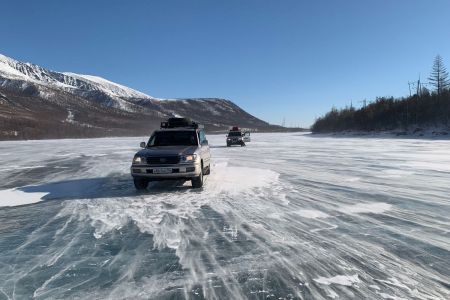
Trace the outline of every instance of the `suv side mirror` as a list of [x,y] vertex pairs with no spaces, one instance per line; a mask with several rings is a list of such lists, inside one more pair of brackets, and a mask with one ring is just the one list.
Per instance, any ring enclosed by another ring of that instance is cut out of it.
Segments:
[[140,145],[141,148],[145,148],[146,147],[146,143],[145,142],[141,142]]
[[208,140],[204,140],[202,143],[202,145],[208,145]]

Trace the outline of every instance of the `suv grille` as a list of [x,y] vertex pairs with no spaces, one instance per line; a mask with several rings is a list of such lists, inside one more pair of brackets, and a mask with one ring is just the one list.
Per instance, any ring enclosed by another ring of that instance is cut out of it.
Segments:
[[159,156],[157,157],[147,157],[147,164],[151,165],[158,164],[178,164],[180,160],[180,157],[178,156]]

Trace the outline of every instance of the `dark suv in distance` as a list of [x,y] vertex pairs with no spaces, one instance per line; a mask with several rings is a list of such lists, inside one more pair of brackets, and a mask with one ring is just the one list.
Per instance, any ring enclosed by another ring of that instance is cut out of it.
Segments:
[[240,128],[235,126],[228,132],[226,141],[227,147],[234,145],[246,146],[243,138],[243,134]]
[[167,122],[161,122],[161,128],[152,134],[147,143],[141,141],[141,147],[144,148],[135,154],[131,168],[131,174],[134,180],[135,187],[139,190],[146,189],[150,181],[173,180],[191,180],[193,188],[199,188],[203,186],[203,175],[210,175],[210,148],[202,125],[185,118],[169,118]]

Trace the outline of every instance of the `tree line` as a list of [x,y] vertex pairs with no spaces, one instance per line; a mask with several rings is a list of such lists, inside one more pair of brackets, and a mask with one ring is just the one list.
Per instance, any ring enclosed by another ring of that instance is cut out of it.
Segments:
[[332,108],[329,112],[315,121],[311,128],[312,131],[318,133],[348,131],[376,131],[402,129],[407,130],[419,130],[423,127],[436,126],[450,126],[450,84],[449,75],[444,65],[442,57],[437,55],[434,61],[432,70],[428,79],[429,83],[432,88],[431,91],[419,84],[416,93],[407,97],[398,98],[390,97],[379,97],[373,102],[358,109],[352,106],[341,109]]

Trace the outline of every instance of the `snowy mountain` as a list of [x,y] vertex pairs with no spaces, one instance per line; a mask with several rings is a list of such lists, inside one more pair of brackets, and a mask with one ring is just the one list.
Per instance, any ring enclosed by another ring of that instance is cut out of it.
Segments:
[[224,130],[233,125],[238,125],[259,130],[275,130],[280,129],[254,117],[246,112],[229,100],[212,98],[180,99],[159,99],[100,77],[66,72],[56,72],[31,63],[21,62],[0,54],[0,126],[0,139],[20,138],[73,137],[147,134],[158,125],[161,120],[171,116],[186,116],[203,123],[209,131]]
[[[104,104],[108,106],[124,109],[129,111],[133,111],[132,105],[129,100],[134,98],[145,99],[154,99],[145,94],[124,86],[114,83],[102,78],[94,76],[71,73],[64,73],[52,71],[30,63],[25,63],[12,59],[0,54],[0,77],[6,79],[23,81],[45,87],[63,90],[70,93],[102,102],[102,98],[99,95],[107,96],[108,100]],[[46,96],[44,91],[41,96]]]

